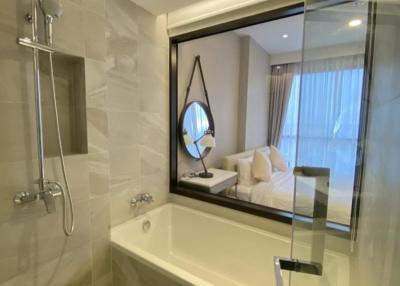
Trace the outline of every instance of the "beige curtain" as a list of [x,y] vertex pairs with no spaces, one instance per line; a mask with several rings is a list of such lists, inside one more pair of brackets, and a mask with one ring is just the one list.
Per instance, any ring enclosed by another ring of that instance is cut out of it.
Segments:
[[291,88],[293,78],[296,66],[296,64],[284,64],[282,65],[273,66],[271,70],[270,96],[269,105],[268,128],[268,141],[267,139],[268,146],[273,145],[278,146],[282,132],[284,124]]

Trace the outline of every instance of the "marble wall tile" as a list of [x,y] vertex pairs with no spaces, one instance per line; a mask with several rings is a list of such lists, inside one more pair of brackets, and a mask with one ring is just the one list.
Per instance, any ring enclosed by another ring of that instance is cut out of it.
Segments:
[[107,237],[109,236],[110,222],[110,197],[107,193],[107,195],[99,196],[90,200],[90,221],[91,235],[94,240],[97,239]]
[[132,147],[121,147],[111,146],[110,151],[110,169],[111,187],[115,184],[119,184],[120,182],[136,180],[140,177],[141,172],[140,159],[140,150],[138,146],[133,145]]
[[25,35],[30,32],[30,26],[25,23],[24,17],[27,12],[30,11],[31,4],[31,0],[22,0],[18,1],[8,0],[3,0],[0,4],[0,26],[1,26],[0,30],[7,31],[11,33],[16,34],[20,36]]
[[[86,59],[85,74],[79,80],[86,78],[88,104],[87,115],[89,155],[66,156],[66,165],[75,211],[75,231],[71,237],[65,237],[62,228],[62,210],[61,199],[57,197],[55,213],[47,214],[42,201],[22,206],[13,205],[12,199],[16,192],[37,190],[35,182],[38,176],[34,95],[33,91],[32,50],[16,45],[17,36],[30,36],[30,25],[26,24],[23,17],[30,9],[31,0],[5,0],[0,3],[0,75],[2,79],[0,86],[0,129],[2,133],[0,140],[0,169],[2,176],[0,186],[0,285],[30,286],[73,285],[81,286],[98,285],[111,285],[111,259],[109,243],[110,211],[109,183],[108,126],[105,67],[101,61]],[[105,32],[104,1],[62,0],[64,15],[54,23],[55,47],[74,55],[84,57],[87,48],[92,58],[104,58],[106,47],[104,38]],[[58,158],[46,158],[46,178],[63,182]],[[69,89],[56,74],[58,102],[60,107],[67,105],[67,97],[63,96],[63,91]],[[43,89],[50,90],[48,76],[43,72]],[[85,31],[89,40],[96,40],[98,46],[85,46]],[[41,58],[42,68],[44,72],[48,69],[46,58]],[[43,107],[50,106],[49,98],[43,98]],[[83,13],[91,15],[84,21]],[[63,73],[67,69],[61,68],[56,71]],[[94,9],[89,14],[85,9]]]
[[[32,216],[18,219],[10,219],[6,222],[0,224],[1,233],[8,234],[1,239],[0,249],[2,254],[0,258],[0,263],[2,271],[0,271],[0,284],[13,279],[17,276],[25,274],[62,256],[67,253],[74,252],[83,245],[90,243],[90,234],[89,207],[87,201],[75,204],[76,223],[74,235],[70,237],[65,237],[62,231],[62,216],[60,211],[49,215],[45,213],[44,207],[42,204],[42,212]],[[61,205],[58,201],[56,209],[61,210]]]
[[110,76],[107,83],[107,92],[109,96],[108,99],[108,109],[115,111],[131,111],[140,112],[140,98],[137,85],[130,83],[126,83],[118,77]]
[[104,18],[105,16],[105,0],[85,0],[83,2],[85,9],[93,13],[95,13]]
[[87,125],[88,145],[89,153],[95,153],[108,151],[110,139],[109,141],[109,131],[108,112],[105,110],[97,108],[87,108]]
[[111,226],[115,226],[124,222],[136,216],[138,211],[130,207],[130,201],[133,197],[141,192],[140,180],[134,180],[132,181],[126,181],[120,182],[116,184],[111,185],[110,189],[111,201]]
[[[23,17],[30,7],[30,0],[5,0],[0,3],[0,67],[0,75],[3,80],[0,84],[0,128],[3,132],[0,141],[0,170],[3,178],[0,182],[0,233],[5,234],[0,241],[0,285],[48,285],[112,285],[110,237],[109,228],[139,214],[129,206],[130,198],[141,192],[151,192],[157,201],[150,208],[166,202],[168,194],[168,119],[168,36],[166,30],[166,16],[155,17],[128,0],[63,0],[64,15],[54,23],[55,47],[63,51],[85,58],[86,112],[89,154],[85,155],[66,156],[66,166],[76,213],[76,228],[73,236],[66,238],[62,231],[62,211],[61,200],[57,199],[57,213],[47,214],[42,201],[22,206],[13,205],[12,198],[16,192],[34,189],[38,173],[31,50],[15,45],[16,36],[30,36],[30,26],[25,23]],[[46,158],[46,176],[50,179],[63,181],[58,158]],[[56,80],[59,87],[60,106],[67,105],[67,98],[60,95],[69,88],[57,76]],[[44,89],[49,89],[48,78],[43,74]],[[49,98],[44,98],[43,105],[50,106]],[[144,283],[154,283],[151,278]]]
[[0,104],[0,129],[2,133],[0,139],[0,149],[5,151],[0,152],[0,162],[10,162],[28,159],[32,159],[36,156],[35,150],[36,134],[34,133],[35,123],[33,115],[34,107],[24,103],[14,103],[4,102]]
[[86,57],[99,60],[104,60],[106,55],[105,32],[105,23],[104,17],[90,11],[86,11],[86,12],[83,18],[84,35],[85,41]]
[[[27,56],[22,53],[17,52],[20,56],[27,59],[26,63],[22,61],[17,61],[13,59],[2,59],[7,56],[4,54],[0,55],[0,74],[4,75],[0,83],[0,101],[7,102],[22,103],[33,104],[34,94],[33,89],[30,87],[33,86],[33,78],[31,74],[32,68],[32,61]],[[15,83],[19,83],[18,87],[17,89]],[[0,37],[2,37],[2,33],[0,33]],[[16,40],[13,37],[12,40]]]
[[361,196],[360,214],[356,250],[352,257],[351,270],[352,285],[398,285],[400,281],[400,276],[397,269],[400,262],[399,236],[400,232],[400,194],[399,190],[400,178],[398,174],[399,166],[399,154],[400,130],[397,125],[400,120],[400,94],[399,90],[400,62],[400,53],[398,48],[400,44],[400,19],[399,14],[394,12],[400,9],[399,3],[377,0],[377,11],[372,76],[365,156],[365,162]]
[[113,286],[112,275],[112,273],[111,272],[96,280],[94,280],[94,286]]
[[140,114],[137,112],[124,112],[111,110],[108,112],[110,139],[110,145],[117,147],[128,147],[140,143],[140,128],[139,124],[140,120]]
[[180,283],[164,275],[159,273],[147,266],[129,257],[114,248],[112,254],[113,275],[113,279],[114,285],[123,286],[145,286],[149,285],[154,286],[169,286],[190,285],[186,283]]
[[[22,272],[21,275],[15,276],[1,284],[7,286],[18,286],[22,285],[26,286],[47,285],[55,286],[58,285],[71,285],[78,286],[91,284],[91,268],[90,253],[91,251],[90,244],[84,244],[74,252],[64,253],[54,259],[50,260],[46,263],[40,264],[26,272]],[[67,284],[64,283],[68,280]]]
[[165,120],[165,116],[157,113],[153,113],[141,112],[140,114],[141,140],[141,144],[146,146],[151,149],[164,155],[168,154],[169,142],[168,138],[169,136],[169,125],[167,120]]
[[108,90],[107,89],[110,137],[110,148],[111,214],[112,226],[121,223],[140,213],[130,209],[129,200],[136,194],[142,192],[149,192],[154,195],[155,203],[141,210],[146,210],[166,202],[168,195],[168,119],[168,36],[166,32],[166,17],[156,17],[129,1],[125,0],[112,1],[108,0],[106,4],[107,29],[106,36],[108,48],[106,60],[106,67]]
[[110,171],[109,152],[98,152],[89,154],[89,174],[90,194],[91,198],[99,196],[106,195],[109,193],[109,186],[110,182],[109,179],[110,175]]
[[93,281],[97,281],[104,278],[106,276],[111,272],[111,250],[110,237],[109,232],[107,235],[99,237],[93,240],[92,247],[93,274]]

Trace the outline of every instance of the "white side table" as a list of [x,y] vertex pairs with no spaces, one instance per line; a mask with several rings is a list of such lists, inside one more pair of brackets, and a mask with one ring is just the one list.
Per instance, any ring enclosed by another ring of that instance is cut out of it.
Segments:
[[207,191],[213,194],[217,194],[225,190],[236,186],[238,182],[238,176],[236,172],[219,169],[210,168],[212,169],[208,169],[208,172],[213,173],[214,176],[211,178],[201,178],[197,176],[193,177],[185,176],[180,179],[180,184],[185,186],[192,187],[202,190]]

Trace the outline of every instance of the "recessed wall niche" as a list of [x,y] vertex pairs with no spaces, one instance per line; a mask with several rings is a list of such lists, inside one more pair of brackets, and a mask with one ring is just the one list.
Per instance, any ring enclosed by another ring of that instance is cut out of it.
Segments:
[[[62,144],[64,155],[87,154],[88,150],[87,135],[86,111],[85,76],[84,59],[77,57],[61,54],[53,54],[53,60],[56,95],[60,126]],[[43,123],[44,133],[44,149],[46,157],[53,157],[58,155],[57,134],[55,116],[53,107],[49,60],[48,54],[41,52],[40,59],[41,80],[42,92]]]

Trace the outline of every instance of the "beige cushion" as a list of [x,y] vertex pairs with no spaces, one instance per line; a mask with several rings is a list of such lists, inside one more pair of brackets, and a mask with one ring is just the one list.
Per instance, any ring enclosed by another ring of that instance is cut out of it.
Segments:
[[288,167],[283,155],[282,154],[279,150],[279,149],[274,146],[271,145],[270,148],[270,159],[273,167],[282,172],[286,172],[288,171]]
[[272,174],[272,165],[270,160],[268,156],[257,150],[254,153],[254,157],[252,167],[253,177],[261,181],[268,182],[271,180]]
[[[251,150],[226,156],[226,157],[223,158],[222,166],[224,170],[236,171],[238,170],[237,167],[238,159],[242,159],[250,157],[253,157],[254,152],[254,148],[253,150]],[[261,148],[257,148],[257,150],[259,150],[267,154],[269,153],[269,147],[263,147]]]
[[248,186],[253,185],[257,183],[256,179],[253,177],[252,170],[253,157],[247,157],[249,158],[238,159],[237,168],[238,173],[239,177],[239,184]]

